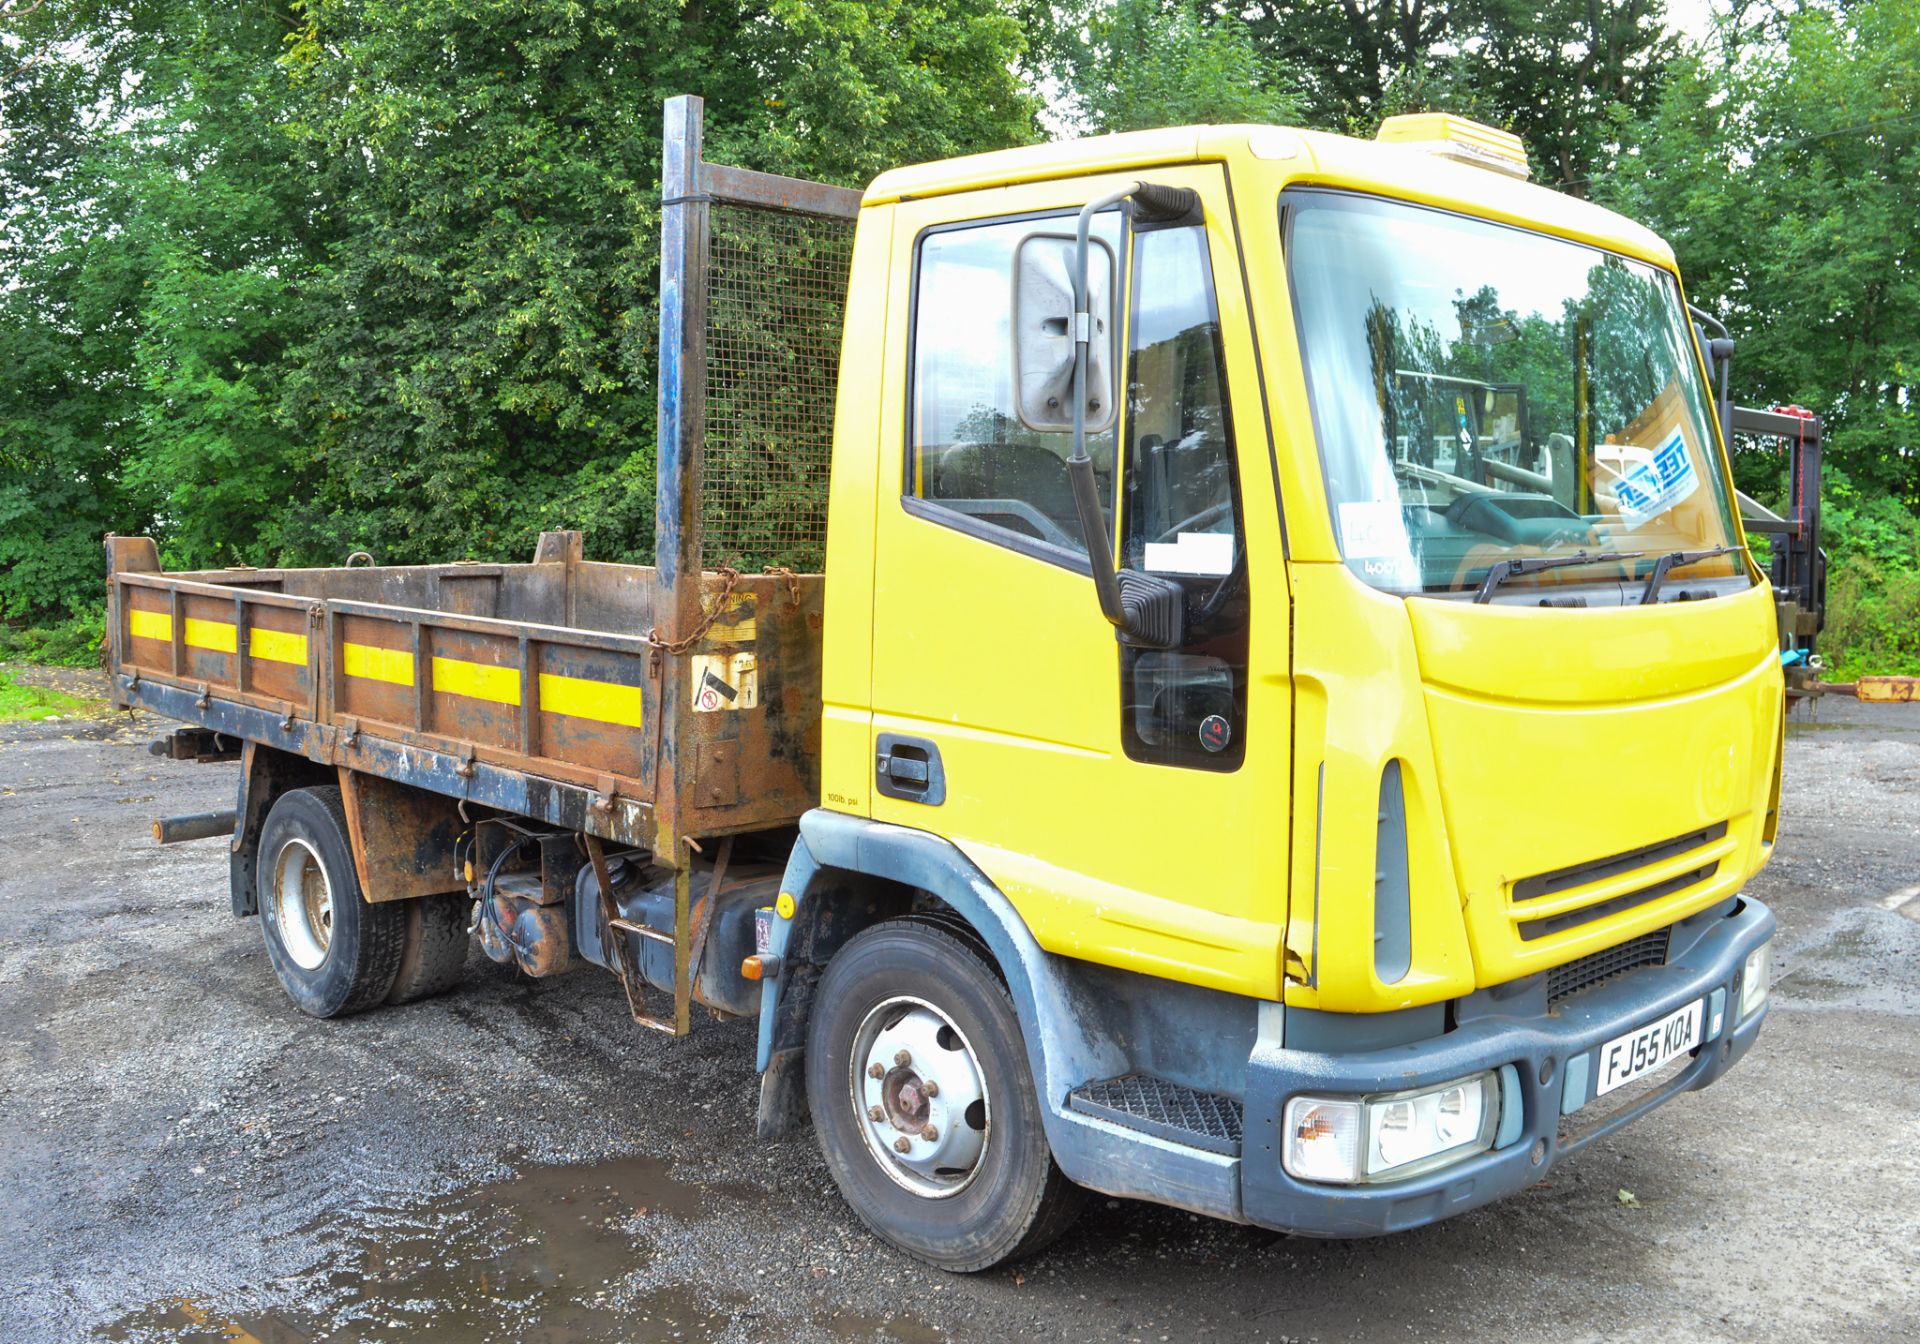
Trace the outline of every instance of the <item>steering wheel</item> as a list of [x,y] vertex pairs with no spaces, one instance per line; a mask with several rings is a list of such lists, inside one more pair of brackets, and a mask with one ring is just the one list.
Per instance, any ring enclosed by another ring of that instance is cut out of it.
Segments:
[[1223,500],[1197,512],[1170,526],[1152,539],[1153,545],[1177,541],[1180,533],[1203,530],[1231,514],[1232,500]]
[[1580,545],[1593,544],[1595,540],[1593,528],[1582,520],[1569,520],[1566,524],[1551,531],[1547,536],[1536,543],[1544,548],[1562,545],[1575,544]]

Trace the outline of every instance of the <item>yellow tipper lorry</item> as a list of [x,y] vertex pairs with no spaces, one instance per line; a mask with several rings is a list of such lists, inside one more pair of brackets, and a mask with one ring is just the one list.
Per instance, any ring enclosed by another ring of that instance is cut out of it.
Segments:
[[1704,357],[1667,244],[1619,215],[1530,184],[1516,139],[1451,117],[1395,119],[1375,143],[1272,127],[1193,127],[1022,149],[887,172],[862,194],[701,161],[699,100],[673,99],[666,111],[657,562],[648,568],[586,560],[578,533],[546,533],[532,563],[162,573],[151,540],[109,540],[110,646],[116,698],[190,723],[155,750],[243,765],[234,812],[156,822],[161,839],[231,836],[234,913],[260,916],[273,967],[300,1008],[327,1017],[450,988],[471,946],[535,976],[596,964],[620,977],[636,1021],[684,1034],[694,1008],[759,1017],[760,1133],[810,1121],[849,1204],[885,1239],[934,1265],[971,1271],[1035,1249],[1065,1227],[1086,1188],[1314,1236],[1361,1236],[1418,1226],[1499,1199],[1660,1102],[1715,1080],[1752,1045],[1767,1011],[1772,914],[1741,892],[1774,843],[1783,718],[1774,593],[1745,549]]

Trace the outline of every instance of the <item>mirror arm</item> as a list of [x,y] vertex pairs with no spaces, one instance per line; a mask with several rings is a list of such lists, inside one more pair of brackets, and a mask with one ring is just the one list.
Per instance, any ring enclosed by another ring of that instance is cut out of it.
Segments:
[[1092,337],[1087,278],[1090,227],[1092,216],[1121,202],[1142,187],[1138,182],[1086,204],[1078,214],[1073,269],[1074,346],[1072,448],[1067,464],[1080,526],[1103,616],[1124,633],[1128,623],[1122,605],[1114,558],[1099,500],[1098,486],[1085,442],[1086,382],[1089,348]]
[[1730,370],[1735,343],[1726,325],[1709,313],[1689,303],[1686,308],[1693,319],[1704,327],[1710,327],[1718,333],[1716,338],[1703,342],[1704,351],[1711,363],[1718,382],[1716,405],[1721,427],[1723,441],[1728,452],[1732,452],[1732,399],[1730,389]]

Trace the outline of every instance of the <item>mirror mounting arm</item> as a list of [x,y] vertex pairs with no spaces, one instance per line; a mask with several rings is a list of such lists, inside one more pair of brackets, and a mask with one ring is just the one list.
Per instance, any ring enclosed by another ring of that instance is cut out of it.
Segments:
[[1072,387],[1072,448],[1067,464],[1079,522],[1103,616],[1114,626],[1122,643],[1151,648],[1178,648],[1183,642],[1184,593],[1178,584],[1161,576],[1130,571],[1118,575],[1091,461],[1086,449],[1086,384],[1090,345],[1095,333],[1089,302],[1088,265],[1091,218],[1132,197],[1136,216],[1143,222],[1175,223],[1199,218],[1201,206],[1197,192],[1137,180],[1123,189],[1087,203],[1078,213],[1072,278],[1074,355]]
[[1093,468],[1086,449],[1086,377],[1092,324],[1088,301],[1088,261],[1090,226],[1094,214],[1118,204],[1143,186],[1138,182],[1087,203],[1078,213],[1072,274],[1074,323],[1074,362],[1072,384],[1072,445],[1067,464],[1079,522],[1103,616],[1124,633],[1127,622]]
[[[1717,381],[1716,404],[1724,445],[1728,453],[1732,453],[1732,415],[1733,405],[1730,387],[1730,368],[1736,344],[1725,324],[1707,312],[1689,303],[1687,307],[1690,315],[1702,329],[1702,347]],[[1710,340],[1704,337],[1704,328],[1710,328],[1718,334]]]

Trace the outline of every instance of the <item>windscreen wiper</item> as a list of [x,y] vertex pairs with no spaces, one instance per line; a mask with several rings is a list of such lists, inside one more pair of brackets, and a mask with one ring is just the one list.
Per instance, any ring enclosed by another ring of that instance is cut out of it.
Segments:
[[1496,561],[1489,569],[1473,600],[1477,605],[1489,602],[1495,590],[1509,578],[1574,565],[1607,563],[1640,558],[1645,552],[1605,552],[1590,554],[1583,550],[1570,555],[1533,557]]
[[1671,570],[1688,566],[1713,557],[1737,553],[1742,548],[1731,546],[1722,546],[1698,551],[1678,551],[1664,554],[1660,556],[1648,578],[1640,599],[1641,606],[1655,602],[1663,582]]

